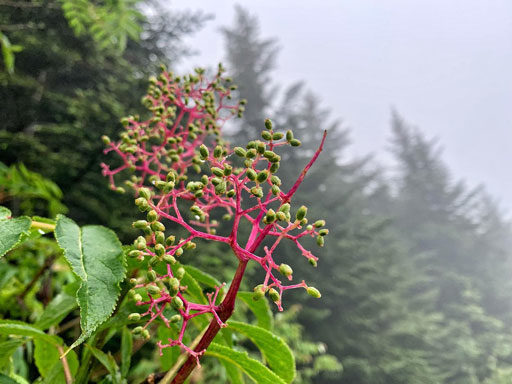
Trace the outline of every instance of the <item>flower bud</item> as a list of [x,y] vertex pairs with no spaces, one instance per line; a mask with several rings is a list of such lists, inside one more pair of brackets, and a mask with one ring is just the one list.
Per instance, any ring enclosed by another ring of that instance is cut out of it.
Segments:
[[139,321],[141,317],[142,316],[138,313],[130,313],[132,314],[128,315],[128,320],[133,321]]
[[147,221],[153,223],[151,222],[155,222],[157,220],[158,216],[157,212],[154,210],[152,210],[148,212],[147,217]]
[[110,138],[108,136],[104,135],[101,138],[102,140],[105,145],[109,145],[110,143]]
[[265,218],[264,216],[264,221],[266,224],[270,224],[274,222],[276,219],[276,214],[274,210],[273,209],[269,209],[266,213]]
[[184,253],[183,248],[179,247],[181,248],[177,248],[174,254],[176,257],[180,257],[183,253],[183,251]]
[[132,224],[134,228],[141,229],[142,229],[148,226],[148,222],[145,220],[137,220]]
[[257,186],[253,187],[252,187],[250,191],[255,197],[261,198],[263,195],[263,191],[261,187],[255,187]]
[[156,243],[163,244],[165,243],[165,234],[163,232],[159,231],[158,230],[155,234],[155,239]]
[[279,162],[275,162],[273,164],[272,162],[270,169],[268,170],[272,173],[276,173],[279,168],[280,164]]
[[266,118],[264,123],[266,128],[266,129],[271,130],[273,125],[271,120],[267,118],[267,120]]
[[268,141],[272,139],[272,134],[268,131],[263,131],[262,130],[261,135],[263,139]]
[[287,130],[286,135],[286,141],[289,142],[294,138],[293,136],[293,132],[291,130]]
[[265,291],[264,286],[262,283],[254,288],[253,300],[257,301],[258,300],[262,298],[265,294]]
[[317,261],[315,259],[311,258],[308,260],[310,264],[314,267],[317,267]]
[[273,132],[272,139],[275,140],[279,140],[283,138],[284,136],[285,135],[281,132],[275,132],[274,134]]
[[172,299],[171,303],[172,307],[176,309],[177,310],[183,309],[184,305],[182,300],[177,296],[176,296]]
[[271,182],[272,184],[277,186],[281,186],[282,183],[279,177],[275,175],[272,175],[271,178]]
[[293,139],[291,140],[290,141],[290,145],[296,147],[301,145],[301,141],[297,139]]
[[303,205],[303,206],[300,207],[296,213],[296,220],[301,221],[304,219],[307,213],[307,207]]
[[173,315],[169,320],[170,323],[176,323],[180,321],[182,317],[180,316],[182,315],[177,314],[175,315]]
[[143,331],[144,330],[142,326],[139,326],[135,328],[132,330],[133,335],[134,334],[141,334]]
[[165,230],[165,226],[160,222],[153,222],[151,225],[151,229],[154,231],[159,231],[164,232]]
[[320,236],[326,236],[329,232],[329,230],[327,229],[322,229],[318,232]]
[[143,188],[139,189],[139,195],[147,200],[149,200],[151,197],[151,191],[147,188]]
[[160,289],[158,286],[154,285],[148,285],[147,288],[148,292],[153,295],[155,295],[159,294],[161,290]]
[[217,167],[211,167],[211,170],[213,174],[219,177],[223,177],[224,175],[224,174],[223,170]]
[[230,198],[235,196],[236,192],[235,189],[232,189],[228,191],[226,195],[228,196],[226,197],[230,197]]
[[157,256],[162,257],[165,253],[165,247],[161,244],[156,244],[154,248]]
[[217,145],[214,149],[214,156],[215,158],[219,158],[222,154],[223,150],[221,146],[219,145]]
[[274,185],[271,188],[272,194],[276,196],[278,196],[279,195],[281,191],[279,187],[280,186]]
[[289,213],[290,209],[290,204],[288,203],[283,204],[280,208],[279,211],[285,213]]
[[139,294],[134,294],[133,297],[134,301],[137,302],[141,302],[142,300],[142,296]]
[[175,241],[175,236],[173,235],[171,235],[167,237],[165,243],[167,246],[171,246],[173,245]]
[[280,211],[279,210],[276,214],[277,219],[280,221],[285,221],[286,219],[286,214],[284,212]]
[[318,246],[323,247],[324,245],[324,237],[320,236],[317,236],[316,241]]
[[311,296],[315,298],[320,298],[321,296],[321,294],[319,290],[313,287],[308,287],[307,289],[307,293]]
[[177,294],[179,290],[180,284],[179,280],[175,277],[174,277],[169,280],[169,284],[170,290],[169,288],[169,293],[171,296],[175,296]]
[[141,251],[137,250],[133,250],[128,253],[128,256],[132,258],[136,258],[140,256],[142,253]]
[[174,256],[170,255],[164,255],[163,260],[167,263],[171,264],[175,264],[176,262],[176,258],[175,260]]
[[250,179],[248,180],[254,181],[256,179],[257,175],[257,173],[252,169],[250,168],[246,170],[246,176]]
[[319,228],[325,226],[326,223],[325,220],[318,220],[314,223],[314,227],[317,228]]
[[291,276],[293,273],[293,272],[292,268],[288,265],[283,263],[279,266],[279,270],[281,274],[287,277]]
[[234,152],[237,156],[241,157],[245,157],[246,155],[246,151],[241,147],[236,147],[234,148]]
[[157,276],[155,271],[153,270],[151,270],[147,272],[147,276],[149,281],[154,282],[156,280]]
[[262,183],[266,181],[268,177],[269,173],[267,170],[263,170],[257,174],[256,180],[260,183]]
[[207,146],[203,144],[201,144],[201,146],[199,148],[200,155],[202,160],[206,160],[209,156],[209,152]]
[[278,291],[273,288],[272,287],[269,291],[269,295],[270,299],[274,302],[278,302],[280,300],[280,296],[278,292]]
[[176,272],[175,275],[175,277],[179,280],[180,280],[184,277],[185,273],[185,269],[183,267],[179,267]]
[[145,339],[149,339],[150,337],[149,331],[146,329],[145,329],[141,332],[141,336]]

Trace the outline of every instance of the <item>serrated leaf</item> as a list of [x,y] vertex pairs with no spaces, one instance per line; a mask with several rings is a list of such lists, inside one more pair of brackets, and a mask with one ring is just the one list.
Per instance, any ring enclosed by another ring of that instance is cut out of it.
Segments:
[[[4,219],[0,220],[0,257],[1,257],[20,243],[27,234],[28,236],[28,231],[30,228],[31,222],[30,218],[21,216],[17,218],[9,219]],[[2,212],[5,214],[5,211]]]
[[77,292],[77,298],[80,309],[80,320],[82,333],[78,340],[73,343],[70,349],[74,348],[86,339],[106,320],[110,317],[116,305],[117,300],[120,294],[120,282],[124,279],[126,271],[123,252],[121,244],[113,231],[101,226],[86,226],[81,228],[72,220],[62,215],[58,215],[55,231],[55,237],[73,271],[81,279],[81,285]]
[[266,362],[274,372],[278,375],[287,383],[291,383],[295,376],[295,362],[294,357],[289,347],[281,338],[262,328],[241,322],[233,321],[228,321],[229,328],[246,336],[257,346]]
[[0,369],[1,369],[8,363],[9,359],[16,349],[25,343],[25,339],[12,339],[6,341],[0,342]]
[[43,330],[47,329],[52,326],[58,324],[72,311],[78,307],[76,298],[77,284],[72,284],[65,287],[62,292],[57,295],[48,305],[39,319],[34,325]]
[[[65,376],[59,350],[55,345],[50,344],[43,340],[39,339],[34,339],[34,357],[36,365],[42,377],[46,379],[51,379],[53,383],[65,383]],[[78,369],[78,361],[76,353],[72,350],[66,357],[68,365],[69,366],[71,375],[74,376]]]
[[121,374],[124,379],[127,376],[129,371],[131,360],[131,356],[133,348],[133,339],[132,334],[127,327],[123,327],[121,337]]
[[236,366],[240,369],[250,378],[256,383],[261,384],[286,384],[286,382],[260,362],[254,359],[250,358],[246,352],[239,352],[215,343],[212,343],[204,354],[215,357],[220,360]]
[[243,301],[249,308],[253,312],[256,317],[258,326],[267,330],[271,330],[273,327],[273,319],[271,310],[267,300],[259,300],[257,301],[253,300],[253,292],[237,292],[237,298]]

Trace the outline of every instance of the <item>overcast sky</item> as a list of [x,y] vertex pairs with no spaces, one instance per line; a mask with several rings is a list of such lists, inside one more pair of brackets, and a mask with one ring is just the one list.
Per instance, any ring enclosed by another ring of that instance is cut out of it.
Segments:
[[351,154],[375,153],[378,160],[387,162],[386,150],[389,140],[390,109],[394,108],[409,122],[419,127],[431,137],[438,137],[444,149],[444,157],[456,176],[463,178],[471,185],[483,183],[510,213],[512,205],[512,0],[260,0],[256,1],[206,0],[173,1],[172,6],[177,9],[201,9],[216,16],[200,33],[187,41],[201,53],[183,63],[182,68],[212,65],[223,59],[224,48],[218,27],[232,24],[234,17],[234,4],[238,3],[259,17],[263,37],[277,37],[281,50],[274,78],[286,85],[298,80],[305,80],[309,88],[319,95],[327,107],[351,129],[352,145]]

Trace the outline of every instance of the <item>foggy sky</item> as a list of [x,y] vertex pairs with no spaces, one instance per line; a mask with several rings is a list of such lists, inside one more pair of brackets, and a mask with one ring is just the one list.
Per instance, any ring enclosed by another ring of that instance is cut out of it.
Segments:
[[198,66],[213,65],[224,57],[224,46],[219,30],[220,26],[231,25],[234,19],[234,4],[238,3],[259,17],[262,37],[277,37],[281,49],[274,78],[278,83],[286,85],[302,79],[323,101],[325,106],[331,109],[333,118],[341,118],[344,126],[350,128],[353,143],[349,154],[363,155],[373,151],[379,161],[387,164],[389,160],[390,111],[393,107],[409,122],[419,127],[430,137],[437,136],[445,149],[443,155],[455,175],[473,185],[483,183],[510,213],[512,205],[512,1],[507,0],[283,0],[234,1],[228,0],[188,0],[172,2],[171,6],[177,9],[201,9],[216,16],[202,31],[187,42],[201,53],[181,64],[182,69]]

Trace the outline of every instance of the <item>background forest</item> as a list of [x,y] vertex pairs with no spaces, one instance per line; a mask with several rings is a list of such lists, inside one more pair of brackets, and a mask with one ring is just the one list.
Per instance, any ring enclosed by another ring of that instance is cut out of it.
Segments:
[[[510,223],[485,188],[471,188],[452,174],[441,158],[439,145],[394,110],[390,116],[391,153],[399,167],[389,172],[371,157],[351,158],[345,155],[349,144],[348,133],[322,105],[317,96],[302,82],[286,86],[271,77],[278,58],[278,41],[261,38],[257,19],[239,6],[234,22],[220,32],[225,44],[224,64],[237,85],[240,97],[248,100],[244,117],[230,126],[229,140],[236,145],[260,134],[263,121],[269,116],[280,130],[292,129],[303,142],[302,151],[288,152],[282,161],[281,174],[297,175],[317,146],[324,129],[329,130],[327,146],[297,195],[297,203],[304,203],[326,220],[332,237],[323,250],[316,270],[296,262],[296,276],[312,282],[323,293],[322,300],[305,300],[303,295],[289,295],[284,312],[276,315],[275,326],[287,340],[296,355],[299,376],[296,383],[389,384],[463,383],[512,383],[512,236]],[[131,197],[110,192],[98,166],[103,160],[101,135],[116,137],[121,128],[119,117],[143,110],[140,100],[150,75],[157,73],[160,62],[172,67],[193,50],[182,41],[202,27],[210,17],[202,12],[180,12],[155,0],[94,2],[82,0],[0,1],[0,31],[3,59],[0,76],[0,205],[8,206],[15,214],[54,215],[62,211],[81,224],[103,224],[117,231],[125,242],[131,242],[136,235],[130,225],[136,212]],[[194,256],[201,260],[200,267],[219,276],[231,276],[217,248]],[[10,274],[10,258],[0,261],[0,288],[29,277]],[[295,256],[292,249],[282,251],[283,263]],[[224,382],[214,372],[202,382]],[[147,357],[142,350],[138,357],[142,371]],[[250,278],[244,282],[250,290],[253,286]]]

